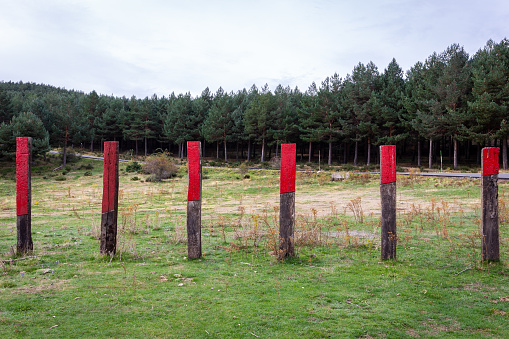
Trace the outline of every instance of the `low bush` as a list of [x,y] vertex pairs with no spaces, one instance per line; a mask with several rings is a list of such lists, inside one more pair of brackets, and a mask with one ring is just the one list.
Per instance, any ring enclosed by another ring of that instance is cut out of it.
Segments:
[[142,167],[137,161],[133,161],[133,162],[126,166],[126,172],[140,172],[142,171]]
[[94,168],[92,164],[84,164],[80,166],[79,165],[78,170],[92,170]]
[[171,178],[177,174],[178,169],[175,163],[171,160],[169,158],[167,153],[160,153],[160,154],[148,156],[145,163],[143,166],[143,170],[148,173],[152,175],[145,181],[160,181],[163,179]]

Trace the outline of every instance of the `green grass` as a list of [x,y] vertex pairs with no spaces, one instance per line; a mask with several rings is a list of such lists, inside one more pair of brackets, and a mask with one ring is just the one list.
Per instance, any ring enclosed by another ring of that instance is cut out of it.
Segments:
[[[157,183],[144,183],[130,179],[138,174],[125,172],[125,164],[121,164],[118,254],[113,258],[100,256],[98,235],[102,192],[102,162],[83,160],[72,165],[65,181],[56,181],[50,164],[33,172],[32,227],[34,251],[31,256],[18,258],[11,251],[16,242],[15,187],[8,165],[4,164],[0,181],[0,260],[0,337],[68,338],[73,337],[267,338],[376,337],[387,338],[442,337],[509,337],[509,234],[505,223],[501,223],[501,262],[488,264],[480,261],[479,210],[480,189],[476,180],[460,182],[456,179],[398,179],[398,261],[380,261],[377,190],[379,177],[359,174],[346,181],[330,183],[326,174],[300,173],[297,177],[297,257],[279,263],[271,253],[277,243],[279,187],[279,171],[249,170],[251,179],[241,180],[237,169],[204,168],[208,179],[203,181],[202,260],[188,260],[185,236],[187,176]],[[347,205],[361,195],[362,223],[357,219]],[[505,202],[507,184],[499,184],[501,202]],[[331,192],[335,194],[330,202],[322,197]],[[502,209],[501,219],[507,221],[507,211]],[[373,235],[363,239],[361,232]]]

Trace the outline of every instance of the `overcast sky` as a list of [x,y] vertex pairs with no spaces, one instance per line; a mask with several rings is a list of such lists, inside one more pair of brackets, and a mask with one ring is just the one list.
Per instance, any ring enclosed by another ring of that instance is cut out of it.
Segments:
[[405,72],[419,61],[423,61],[433,52],[441,52],[454,43],[461,44],[471,56],[490,39],[498,42],[509,35],[509,1],[505,0],[291,0],[195,0],[153,0],[133,1],[85,0],[81,1],[63,0],[0,0],[0,80],[42,83],[88,93],[94,89],[100,94],[143,98],[155,94],[159,96],[189,92],[196,97],[207,87],[214,93],[220,86],[227,92],[248,89],[254,84],[260,88],[267,82],[272,91],[279,84],[305,91],[313,81],[319,83],[336,72],[343,78],[359,63],[374,62],[382,72],[394,57]]

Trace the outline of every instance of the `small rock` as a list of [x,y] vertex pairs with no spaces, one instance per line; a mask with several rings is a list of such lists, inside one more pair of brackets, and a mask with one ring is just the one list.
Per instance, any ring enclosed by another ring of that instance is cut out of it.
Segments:
[[39,273],[44,275],[45,274],[52,273],[55,271],[52,269],[38,269],[37,272],[39,272]]

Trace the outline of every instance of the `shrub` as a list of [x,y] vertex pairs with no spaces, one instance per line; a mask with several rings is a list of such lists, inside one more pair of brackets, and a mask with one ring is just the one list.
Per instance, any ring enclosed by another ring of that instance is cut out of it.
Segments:
[[94,168],[92,164],[84,164],[80,166],[79,165],[78,170],[92,170]]
[[281,161],[280,157],[274,157],[270,159],[270,166],[275,169],[280,169],[281,163]]
[[138,162],[134,161],[131,164],[127,165],[126,170],[126,172],[140,172],[142,171],[142,167]]
[[244,162],[240,164],[238,168],[239,168],[239,172],[241,177],[245,177],[247,174],[249,170],[249,168],[246,162]]
[[[75,150],[71,147],[67,147],[66,152],[66,163],[70,164],[79,162],[81,159],[81,157],[76,154]],[[60,157],[63,162],[63,152],[60,156]]]
[[139,180],[139,177],[137,176],[135,176],[130,179],[131,181],[135,181]]
[[155,182],[160,181],[162,180],[157,180],[156,175],[153,175],[153,174],[149,176],[145,179],[145,182]]
[[145,164],[143,166],[143,170],[153,176],[153,181],[160,181],[164,179],[170,178],[177,174],[178,169],[175,163],[169,159],[167,153],[163,153],[147,157]]
[[84,176],[92,176],[92,172],[88,171],[87,170],[84,174]]

